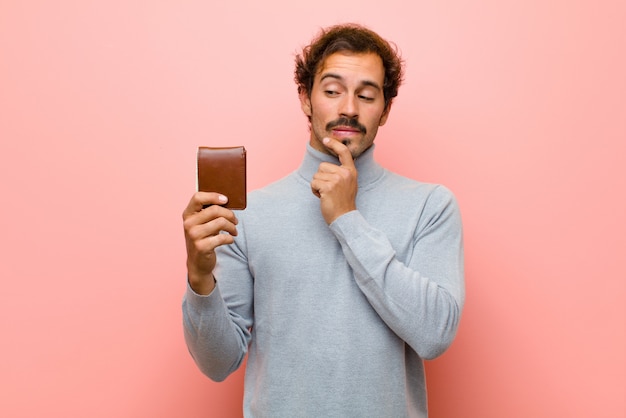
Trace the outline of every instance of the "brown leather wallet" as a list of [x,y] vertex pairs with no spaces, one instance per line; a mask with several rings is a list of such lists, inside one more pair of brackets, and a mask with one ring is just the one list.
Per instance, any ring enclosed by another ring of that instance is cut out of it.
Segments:
[[232,209],[243,210],[246,206],[246,149],[242,146],[235,147],[199,147],[197,155],[197,165],[198,191],[215,192],[220,193],[228,197],[228,202],[222,206]]

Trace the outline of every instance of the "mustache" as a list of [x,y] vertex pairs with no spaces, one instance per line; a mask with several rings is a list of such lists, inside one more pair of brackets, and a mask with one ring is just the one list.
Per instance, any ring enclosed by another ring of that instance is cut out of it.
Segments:
[[336,127],[340,126],[344,126],[356,129],[363,134],[366,134],[367,130],[365,126],[361,124],[355,119],[351,118],[342,117],[330,122],[326,126],[326,130],[329,131]]

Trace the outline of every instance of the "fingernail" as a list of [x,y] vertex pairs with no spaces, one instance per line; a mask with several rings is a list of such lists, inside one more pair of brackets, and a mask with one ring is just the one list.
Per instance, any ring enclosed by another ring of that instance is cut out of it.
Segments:
[[225,203],[226,203],[228,199],[227,198],[226,196],[222,195],[221,194],[218,198],[220,202]]
[[330,138],[326,137],[325,138],[324,137],[322,141],[324,144],[328,144],[330,142]]

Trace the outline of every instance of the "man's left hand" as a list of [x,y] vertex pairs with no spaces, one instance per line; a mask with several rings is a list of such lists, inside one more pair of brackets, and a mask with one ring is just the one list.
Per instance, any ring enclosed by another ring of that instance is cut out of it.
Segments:
[[356,198],[358,186],[358,174],[352,156],[348,147],[336,139],[328,138],[324,138],[323,142],[326,147],[337,155],[339,159],[340,165],[325,162],[321,163],[317,172],[313,177],[311,184],[311,190],[320,200],[322,214],[324,218],[329,225],[338,217],[348,212],[356,209]]

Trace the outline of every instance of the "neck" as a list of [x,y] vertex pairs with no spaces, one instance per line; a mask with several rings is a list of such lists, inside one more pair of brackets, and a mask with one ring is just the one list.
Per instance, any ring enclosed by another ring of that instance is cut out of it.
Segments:
[[[359,188],[373,182],[380,178],[385,169],[374,160],[374,153],[375,145],[372,145],[355,160],[355,166],[358,172]],[[339,159],[335,156],[318,150],[312,147],[311,144],[307,144],[306,152],[303,160],[298,170],[299,174],[308,181],[310,182],[322,162],[327,162],[339,165]]]

